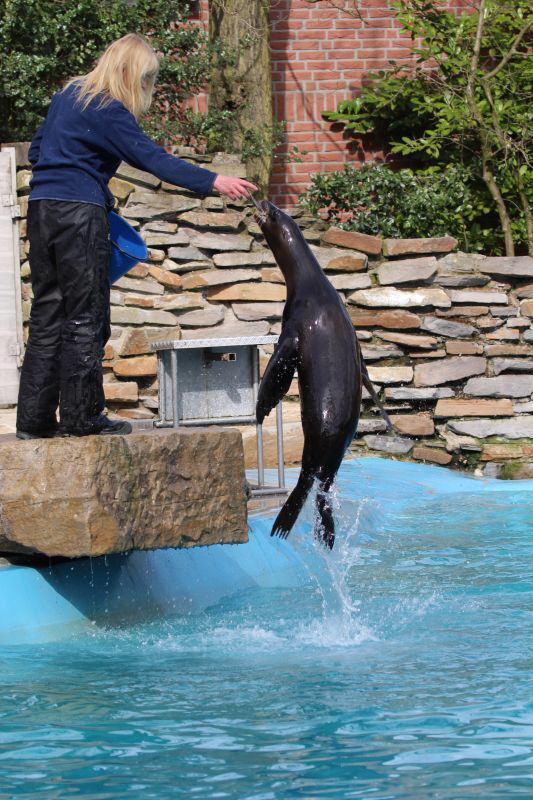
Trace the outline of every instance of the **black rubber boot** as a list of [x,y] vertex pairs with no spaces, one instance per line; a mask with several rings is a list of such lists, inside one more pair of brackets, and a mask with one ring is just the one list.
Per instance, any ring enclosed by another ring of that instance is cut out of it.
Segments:
[[102,413],[97,418],[94,423],[95,427],[95,432],[99,435],[109,435],[116,434],[125,435],[132,432],[132,425],[126,420],[112,420]]
[[52,429],[35,432],[25,431],[16,429],[16,437],[20,439],[27,440],[33,439],[50,438],[57,436],[57,428]]

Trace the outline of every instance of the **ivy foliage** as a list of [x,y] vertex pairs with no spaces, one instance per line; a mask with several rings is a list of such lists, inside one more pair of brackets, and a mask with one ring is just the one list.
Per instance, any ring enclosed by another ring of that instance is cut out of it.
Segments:
[[90,71],[96,59],[110,42],[130,32],[140,33],[147,36],[155,50],[163,56],[154,106],[154,112],[147,124],[152,132],[160,129],[159,123],[176,111],[184,98],[198,92],[205,82],[209,70],[210,54],[205,35],[197,26],[189,23],[190,11],[188,3],[181,0],[137,0],[131,2],[113,0],[0,0],[0,141],[13,141],[30,139],[46,113],[51,98],[67,79]]
[[357,97],[340,104],[337,109],[323,115],[331,122],[340,122],[355,135],[376,134],[396,157],[396,162],[424,172],[431,168],[434,181],[440,172],[446,182],[450,167],[462,171],[475,213],[471,221],[479,246],[490,252],[533,251],[533,76],[530,41],[533,34],[533,9],[529,0],[475,0],[471,7],[462,13],[447,11],[436,0],[398,0],[394,5],[403,28],[411,36],[414,67],[391,61],[391,69],[368,75],[368,82]]

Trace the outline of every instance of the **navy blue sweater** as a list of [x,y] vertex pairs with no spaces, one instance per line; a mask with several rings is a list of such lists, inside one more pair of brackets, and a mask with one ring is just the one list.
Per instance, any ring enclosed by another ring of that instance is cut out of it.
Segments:
[[72,85],[53,97],[48,113],[32,141],[29,152],[29,158],[33,171],[30,200],[51,199],[91,203],[111,208],[115,201],[107,185],[122,160],[167,182],[203,194],[208,194],[212,189],[216,174],[173,156],[157,145],[142,131],[133,115],[119,101],[113,100],[99,109],[97,98],[84,111],[76,101],[76,87]]

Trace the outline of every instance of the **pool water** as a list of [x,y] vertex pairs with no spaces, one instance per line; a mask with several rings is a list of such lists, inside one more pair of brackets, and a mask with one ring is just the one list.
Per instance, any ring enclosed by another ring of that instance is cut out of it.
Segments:
[[[444,492],[418,489],[411,473],[396,482],[357,463],[343,466],[337,489],[338,540],[331,554],[312,542],[313,508],[309,503],[290,541],[304,562],[308,579],[293,588],[249,589],[228,597],[196,616],[184,616],[121,628],[96,628],[60,643],[3,648],[0,655],[0,798],[188,798],[246,800],[344,798],[451,800],[533,797],[533,577],[532,572],[533,490],[522,481],[499,492],[466,480]],[[251,535],[267,536],[272,519],[254,520]]]

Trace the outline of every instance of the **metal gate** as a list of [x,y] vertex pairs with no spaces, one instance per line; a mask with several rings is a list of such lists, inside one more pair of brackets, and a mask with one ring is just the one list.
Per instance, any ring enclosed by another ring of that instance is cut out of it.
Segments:
[[22,315],[19,254],[19,234],[17,220],[19,216],[16,191],[16,168],[15,149],[7,147],[0,151],[0,407],[16,404],[17,400],[22,350]]

